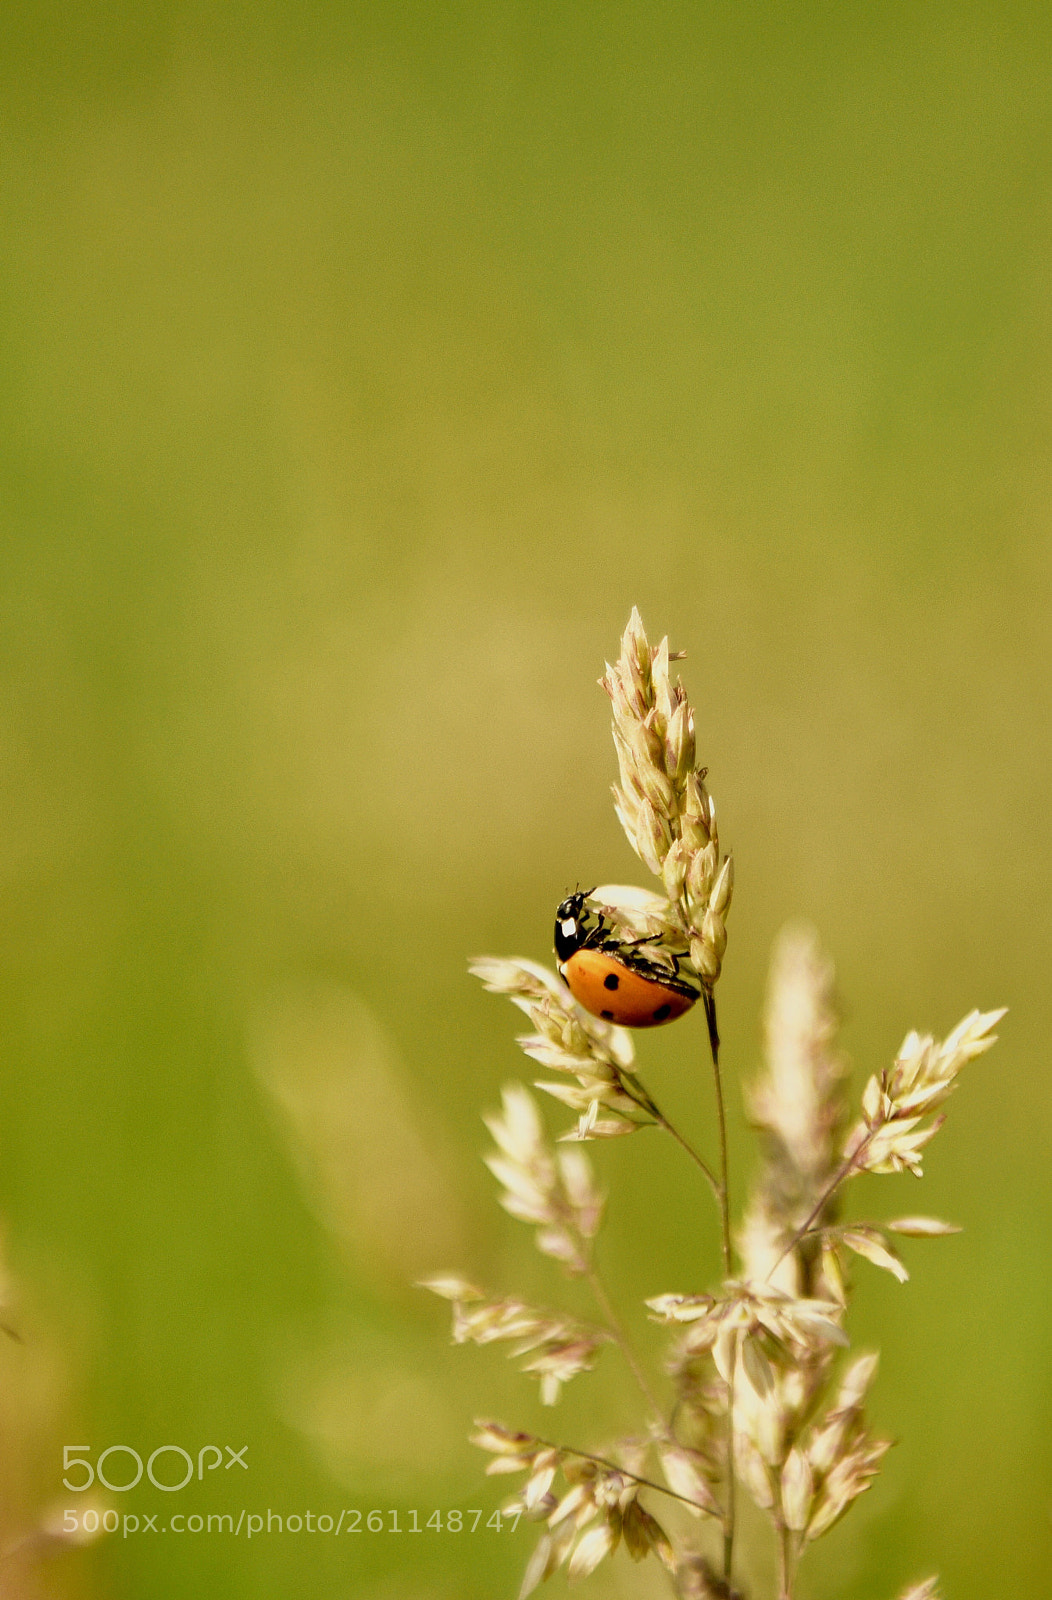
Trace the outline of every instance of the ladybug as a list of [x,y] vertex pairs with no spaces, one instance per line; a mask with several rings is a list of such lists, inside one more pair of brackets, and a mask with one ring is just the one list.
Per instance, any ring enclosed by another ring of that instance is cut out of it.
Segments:
[[621,1026],[637,1028],[659,1025],[679,1018],[695,1004],[699,992],[677,976],[669,974],[637,953],[631,943],[618,940],[600,913],[594,926],[591,912],[584,910],[587,893],[578,891],[561,901],[556,914],[554,942],[558,968],[574,997],[588,1012]]

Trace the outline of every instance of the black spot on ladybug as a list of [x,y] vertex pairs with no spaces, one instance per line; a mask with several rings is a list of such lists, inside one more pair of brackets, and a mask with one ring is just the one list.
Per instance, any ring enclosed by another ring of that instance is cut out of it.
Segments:
[[619,986],[619,978],[617,974],[609,973],[604,980],[604,987],[609,990],[616,990]]
[[604,1020],[608,1020],[612,1021],[614,1015],[612,1011],[608,1010],[601,1011],[601,1016]]
[[653,1018],[655,1022],[660,1022],[668,1018],[671,1013],[671,1005],[665,1002],[655,1010],[653,1014]]

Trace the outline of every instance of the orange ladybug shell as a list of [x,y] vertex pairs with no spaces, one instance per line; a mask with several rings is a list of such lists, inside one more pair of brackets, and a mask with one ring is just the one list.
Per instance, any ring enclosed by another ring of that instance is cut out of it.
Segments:
[[621,1026],[636,1028],[660,1025],[678,1018],[693,1006],[698,996],[662,983],[658,978],[648,977],[601,949],[583,948],[574,952],[561,966],[562,975],[575,999],[591,1013]]

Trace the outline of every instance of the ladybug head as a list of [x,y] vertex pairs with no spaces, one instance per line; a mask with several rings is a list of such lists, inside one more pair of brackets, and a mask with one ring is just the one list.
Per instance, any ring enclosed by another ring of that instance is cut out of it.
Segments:
[[585,900],[592,891],[577,890],[561,902],[556,912],[554,939],[555,952],[559,962],[565,962],[584,944],[588,936],[588,914],[584,909]]

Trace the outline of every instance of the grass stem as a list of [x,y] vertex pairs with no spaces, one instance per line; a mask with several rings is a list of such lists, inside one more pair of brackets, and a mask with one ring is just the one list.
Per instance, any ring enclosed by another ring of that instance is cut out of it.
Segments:
[[[717,1026],[714,994],[708,989],[703,992],[713,1072],[720,1146],[720,1178],[718,1194],[721,1216],[722,1250],[725,1278],[732,1278],[728,1152],[725,1108],[719,1060],[720,1041]],[[729,1586],[732,1574],[736,1511],[736,1489],[734,1459],[734,1374],[732,1369],[728,1385],[727,1435],[726,1445],[727,1477],[723,1548],[724,1577]]]
[[607,1323],[608,1328],[623,1357],[653,1413],[655,1419],[664,1434],[668,1432],[662,1409],[651,1387],[646,1374],[637,1357],[625,1330],[594,1267],[590,1267],[587,1274],[588,1283]]

